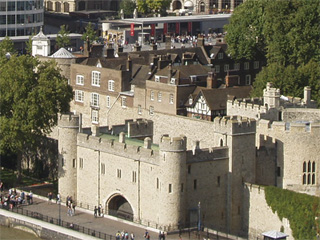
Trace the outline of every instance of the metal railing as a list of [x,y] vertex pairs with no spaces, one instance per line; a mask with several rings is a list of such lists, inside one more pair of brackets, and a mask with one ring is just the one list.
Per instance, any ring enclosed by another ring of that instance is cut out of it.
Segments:
[[116,238],[115,237],[111,235],[98,231],[76,224],[66,221],[52,217],[36,212],[24,209],[21,207],[15,207],[11,209],[8,208],[10,207],[2,207],[2,208],[7,210],[13,212],[29,217],[37,219],[46,222],[66,228],[85,234],[107,240],[107,239],[111,240]]

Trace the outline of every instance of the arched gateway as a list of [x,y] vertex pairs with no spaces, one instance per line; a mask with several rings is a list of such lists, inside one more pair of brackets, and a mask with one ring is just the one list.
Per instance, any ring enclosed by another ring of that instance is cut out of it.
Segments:
[[109,211],[106,213],[112,216],[113,216],[131,221],[133,221],[133,215],[134,217],[133,210],[130,204],[122,195],[117,194],[112,196],[107,200],[106,205],[106,209]]

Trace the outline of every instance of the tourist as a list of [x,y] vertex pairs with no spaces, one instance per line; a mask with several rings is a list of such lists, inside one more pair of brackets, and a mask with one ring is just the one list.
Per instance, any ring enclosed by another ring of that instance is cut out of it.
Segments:
[[51,204],[53,196],[52,192],[49,192],[48,195],[48,205],[50,203]]
[[[119,230],[116,234],[116,240],[120,240],[121,235]],[[96,207],[95,206],[95,208],[96,208]]]
[[33,204],[33,195],[32,191],[30,191],[29,196],[30,200],[30,204]]
[[134,240],[135,236],[133,232],[131,232],[130,237],[131,240]]
[[97,213],[98,209],[96,205],[94,208],[94,217],[97,217]]

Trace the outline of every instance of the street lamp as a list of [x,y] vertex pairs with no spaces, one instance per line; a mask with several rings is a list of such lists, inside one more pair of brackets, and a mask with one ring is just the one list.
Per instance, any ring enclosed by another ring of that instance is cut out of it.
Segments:
[[201,229],[201,205],[199,200],[198,207],[198,231],[202,230]]

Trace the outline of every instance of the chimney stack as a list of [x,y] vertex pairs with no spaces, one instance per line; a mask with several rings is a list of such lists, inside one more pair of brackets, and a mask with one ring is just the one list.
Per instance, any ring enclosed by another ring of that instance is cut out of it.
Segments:
[[212,72],[208,72],[207,81],[207,88],[210,89],[219,87],[217,86],[218,84],[216,76],[217,75]]
[[107,45],[106,54],[107,58],[114,58],[114,49],[112,43],[107,43]]
[[305,88],[304,86],[304,97],[303,102],[304,100],[305,105],[308,105],[306,106],[310,105],[311,99],[311,88],[310,86],[306,86]]

